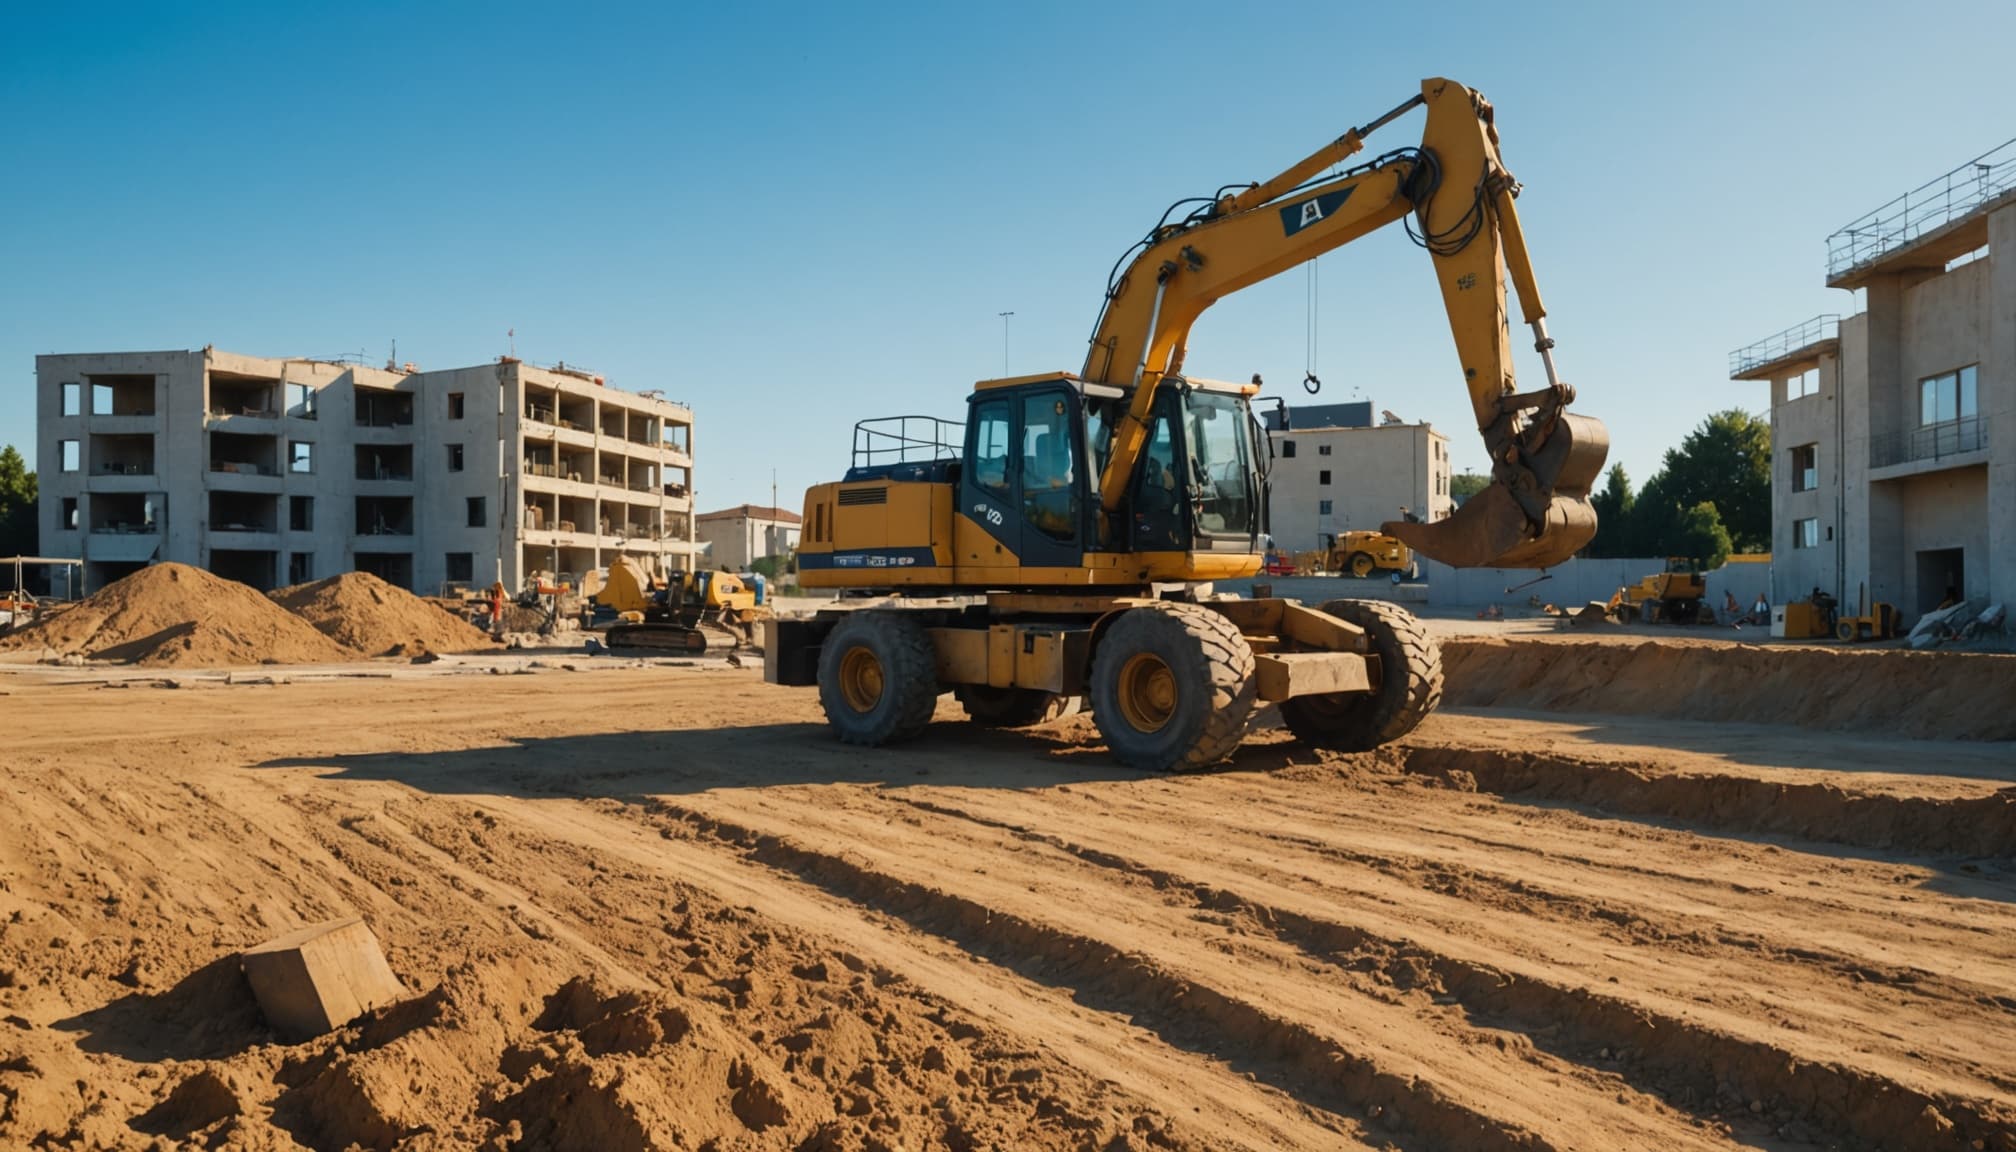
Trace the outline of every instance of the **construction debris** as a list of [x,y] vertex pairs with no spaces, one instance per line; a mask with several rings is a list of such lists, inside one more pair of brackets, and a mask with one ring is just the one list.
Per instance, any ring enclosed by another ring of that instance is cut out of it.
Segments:
[[314,925],[242,952],[241,963],[263,1014],[276,1033],[291,1042],[308,1039],[341,1027],[366,1012],[400,1000],[406,992],[385,961],[377,937],[359,916]]
[[1999,602],[1991,603],[1979,597],[1924,614],[1908,635],[1907,643],[1914,649],[2000,638],[2005,635],[2006,606]]

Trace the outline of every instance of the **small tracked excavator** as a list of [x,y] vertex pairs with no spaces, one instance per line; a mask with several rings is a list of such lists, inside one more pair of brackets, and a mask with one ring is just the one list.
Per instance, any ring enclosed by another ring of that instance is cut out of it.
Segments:
[[[965,424],[905,416],[857,424],[853,465],[842,480],[808,490],[798,560],[801,586],[880,596],[871,606],[766,622],[765,676],[773,684],[816,685],[830,726],[843,741],[875,747],[917,736],[949,690],[978,725],[1025,726],[1051,714],[1061,698],[1084,696],[1114,757],[1152,771],[1208,765],[1233,753],[1258,708],[1272,702],[1298,738],[1326,749],[1365,750],[1407,734],[1436,706],[1443,688],[1438,646],[1411,614],[1386,602],[1341,599],[1320,605],[1216,595],[1212,582],[1255,576],[1266,558],[1269,446],[1250,409],[1259,384],[1226,384],[1183,375],[1187,336],[1212,302],[1399,221],[1432,259],[1478,429],[1491,456],[1491,484],[1443,521],[1382,526],[1413,550],[1456,566],[1546,567],[1572,556],[1596,530],[1588,493],[1608,451],[1602,423],[1567,411],[1575,392],[1560,380],[1491,105],[1463,84],[1431,78],[1416,96],[1261,183],[1177,203],[1115,266],[1083,369],[981,381],[972,390]],[[1505,283],[1509,275],[1548,377],[1542,387],[1522,393],[1515,384]],[[1421,142],[1339,171],[1374,131],[1418,107],[1427,110]]]
[[664,581],[651,577],[637,561],[621,555],[610,564],[605,582],[590,600],[605,642],[612,651],[693,655],[707,650],[711,632],[734,648],[753,641],[755,622],[769,613],[756,605],[754,592],[732,573],[704,571],[676,572]]

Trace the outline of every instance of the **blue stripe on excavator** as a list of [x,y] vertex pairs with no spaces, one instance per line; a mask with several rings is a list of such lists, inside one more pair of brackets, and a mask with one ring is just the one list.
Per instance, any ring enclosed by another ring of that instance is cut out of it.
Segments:
[[827,553],[798,553],[798,565],[801,570],[860,569],[886,569],[935,566],[936,561],[933,549],[926,547],[844,550]]

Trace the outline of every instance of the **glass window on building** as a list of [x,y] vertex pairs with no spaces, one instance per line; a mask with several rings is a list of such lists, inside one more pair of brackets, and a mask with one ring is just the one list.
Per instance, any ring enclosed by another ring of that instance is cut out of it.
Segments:
[[1327,516],[1332,514],[1333,501],[1329,500],[1321,500],[1319,503],[1319,514]]
[[1793,548],[1798,549],[1810,549],[1818,546],[1819,540],[1817,517],[1796,520],[1793,525]]
[[1326,486],[1332,484],[1332,474],[1330,470],[1321,470],[1319,473],[1319,485]]
[[1974,418],[1978,415],[1977,366],[1970,365],[1951,372],[1923,379],[1920,383],[1920,427]]
[[1817,488],[1817,443],[1792,447],[1790,451],[1791,486],[1793,491],[1798,492],[1809,491]]

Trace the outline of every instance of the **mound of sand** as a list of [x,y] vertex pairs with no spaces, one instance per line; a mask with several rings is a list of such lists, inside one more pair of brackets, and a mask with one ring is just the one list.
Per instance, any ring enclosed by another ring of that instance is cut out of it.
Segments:
[[368,573],[351,572],[272,592],[273,600],[336,642],[368,655],[469,652],[494,648],[496,644],[487,634],[435,605]]
[[1664,643],[1600,644],[1540,640],[1444,639],[1441,643],[1447,705],[1569,712],[1624,713],[1701,721],[1776,724],[1839,730],[1868,730],[1915,739],[2016,740],[2016,718],[2008,704],[2016,698],[2016,656],[1902,651]]
[[168,563],[147,567],[108,586],[74,606],[0,640],[0,649],[51,649],[60,654],[146,665],[209,666],[268,663],[312,663],[350,661],[358,656],[248,586],[187,565]]

